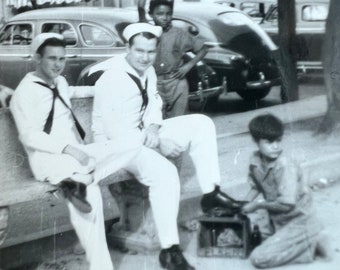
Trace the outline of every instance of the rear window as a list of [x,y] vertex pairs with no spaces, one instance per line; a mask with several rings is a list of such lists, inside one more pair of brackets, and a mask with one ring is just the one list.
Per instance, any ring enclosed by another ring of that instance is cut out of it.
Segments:
[[307,5],[303,6],[302,11],[302,20],[307,21],[324,21],[327,19],[328,13],[328,5],[314,4],[310,4],[312,5]]
[[77,41],[77,36],[73,26],[67,23],[57,22],[53,22],[51,23],[46,23],[42,25],[42,33],[50,32],[57,33],[63,35],[67,46],[72,46],[76,45]]
[[0,34],[0,45],[27,45],[31,44],[32,40],[32,25],[30,24],[24,23],[19,23],[17,24],[12,24],[8,25],[4,28],[2,30]]
[[80,26],[80,30],[82,37],[82,38],[87,46],[94,47],[102,47],[102,46],[106,47],[115,45],[119,44],[119,38],[115,36],[105,29],[94,25],[87,24],[83,24]]

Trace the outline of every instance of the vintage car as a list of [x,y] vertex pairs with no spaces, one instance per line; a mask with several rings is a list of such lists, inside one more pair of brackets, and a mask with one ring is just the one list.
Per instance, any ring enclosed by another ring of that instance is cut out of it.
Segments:
[[[276,65],[271,56],[272,50],[276,50],[276,47],[265,32],[245,14],[233,8],[216,5],[207,5],[199,3],[179,3],[175,5],[172,25],[185,29],[194,35],[198,35],[204,39],[209,49],[208,53],[204,59],[204,63],[213,68],[217,76],[218,85],[222,84],[226,88],[228,92],[236,92],[243,98],[249,100],[254,100],[264,98],[269,92],[272,86],[280,82],[278,70]],[[101,67],[92,66],[83,71],[82,78],[93,83],[100,74],[100,68]],[[201,86],[206,87],[209,82],[203,80]],[[132,11],[136,13],[135,9],[128,8],[127,11]],[[93,76],[93,70],[99,73]]]
[[[263,30],[242,13],[234,9],[216,5],[208,10],[202,4],[190,4],[176,5],[173,24],[185,28],[193,34],[202,36],[210,48],[203,65],[199,64],[188,76],[190,84],[191,98],[202,100],[207,96],[221,93],[221,89],[227,87],[229,91],[236,91],[245,98],[256,99],[264,97],[278,78],[277,69],[270,56],[270,50],[275,47]],[[0,31],[0,83],[14,88],[26,72],[33,70],[34,65],[30,48],[30,44],[33,37],[42,32],[55,32],[63,34],[67,43],[67,54],[68,62],[64,73],[70,84],[90,84],[95,82],[96,78],[92,75],[90,81],[86,76],[89,70],[88,66],[98,61],[103,60],[126,51],[125,42],[122,37],[121,33],[125,26],[138,20],[137,9],[94,8],[86,7],[71,7],[67,8],[52,8],[26,12],[12,18]],[[234,19],[238,21],[236,25]],[[186,57],[191,57],[189,53]],[[97,72],[97,77],[101,74]]]
[[[34,63],[31,51],[30,45],[33,38],[40,33],[49,32],[56,32],[62,34],[66,41],[67,59],[67,63],[63,74],[67,79],[70,85],[84,84],[84,79],[79,79],[81,71],[91,64],[126,52],[125,42],[122,38],[121,33],[124,28],[127,24],[137,20],[137,17],[132,20],[129,18],[129,14],[119,9],[107,8],[71,8],[50,8],[27,12],[21,14],[14,17],[1,29],[0,36],[0,84],[13,88],[15,88],[26,73],[30,71],[34,70]],[[190,82],[190,100],[196,101],[205,102],[207,97],[218,96],[223,90],[222,84],[218,85],[215,71],[203,64],[199,64],[187,75]],[[80,10],[82,16],[78,16]]]
[[[213,3],[236,8],[242,11],[248,15],[252,17],[252,19],[256,21],[260,21],[265,15],[271,5],[277,3],[277,1],[275,0],[197,0],[198,2],[203,3]],[[189,2],[191,0],[182,0],[183,2],[187,1]]]
[[[325,23],[328,13],[329,0],[296,0],[296,29],[297,41],[296,39],[297,53],[296,57],[298,69],[304,72],[308,70],[322,69],[321,56],[322,46],[325,30]],[[277,4],[274,4],[269,10],[266,15],[260,23],[260,26],[267,32],[274,42],[278,44],[278,13]]]

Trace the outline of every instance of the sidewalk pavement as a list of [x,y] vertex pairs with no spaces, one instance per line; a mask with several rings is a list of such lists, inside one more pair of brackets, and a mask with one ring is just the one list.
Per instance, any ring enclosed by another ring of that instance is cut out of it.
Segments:
[[[290,270],[339,270],[340,261],[340,212],[338,195],[340,191],[340,147],[339,132],[328,137],[313,136],[321,117],[325,114],[327,107],[326,97],[322,95],[286,104],[274,106],[247,112],[218,117],[214,120],[217,128],[220,164],[222,177],[222,188],[236,198],[241,198],[247,191],[247,185],[246,181],[249,153],[255,149],[247,130],[248,123],[254,116],[269,112],[280,118],[286,125],[287,129],[283,143],[286,154],[291,153],[292,157],[302,164],[311,185],[316,192],[314,194],[317,211],[328,232],[332,236],[331,246],[335,256],[331,262],[326,262],[319,259],[312,264],[283,266],[275,269]],[[233,258],[205,258],[197,256],[197,232],[192,232],[181,230],[181,245],[189,261],[199,270],[205,269],[214,270],[246,270],[255,269],[248,260]],[[161,269],[158,263],[158,253],[149,255],[122,255],[112,252],[113,258],[117,269],[121,270],[142,269]],[[184,179],[185,183],[182,187],[182,197],[188,191],[195,189],[195,182]],[[189,212],[180,214],[179,220],[183,216],[191,216]]]
[[325,95],[320,95],[312,97],[293,102],[273,106],[249,111],[241,113],[237,113],[226,116],[219,116],[214,119],[215,124],[217,129],[218,138],[222,138],[226,137],[240,134],[248,131],[248,124],[253,117],[265,113],[271,113],[278,117],[286,124],[316,118],[324,115],[327,109],[327,101]]
[[[340,178],[340,144],[338,134],[327,137],[312,136],[320,117],[326,112],[327,105],[325,96],[314,97],[290,103],[242,113],[218,117],[214,120],[217,128],[221,172],[223,181],[222,188],[235,197],[243,196],[246,191],[246,175],[248,167],[248,160],[250,152],[254,149],[250,137],[247,133],[247,125],[254,116],[267,112],[273,113],[284,121],[287,127],[284,143],[284,151],[291,154],[302,164],[309,176],[310,182],[314,189],[319,191],[315,193],[317,209],[321,214],[321,218],[332,235],[332,248],[336,254],[332,262],[325,262],[318,260],[312,264],[287,266],[276,268],[287,270],[335,270],[339,269],[340,261],[340,211],[338,195],[340,191],[340,186],[337,182]],[[181,245],[188,260],[199,270],[203,269],[216,270],[246,270],[255,269],[248,260],[233,258],[203,258],[197,256],[197,231],[181,230]],[[72,270],[87,270],[84,255],[75,256],[71,254],[72,244],[65,245],[56,243],[56,239],[53,239],[53,253],[46,257],[45,263],[34,269],[45,270],[67,269]],[[156,270],[161,269],[158,262],[158,253],[146,254],[140,254],[122,253],[112,248],[111,254],[116,270]],[[193,181],[185,180],[182,193],[199,188]],[[63,236],[71,241],[72,233],[68,233],[69,237]],[[190,178],[184,170],[184,178]],[[73,244],[76,243],[76,238],[73,234]],[[325,186],[331,186],[324,190]]]

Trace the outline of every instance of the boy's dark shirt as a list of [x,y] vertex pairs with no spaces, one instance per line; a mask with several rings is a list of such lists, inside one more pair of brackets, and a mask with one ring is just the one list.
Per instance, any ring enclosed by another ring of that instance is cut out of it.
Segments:
[[195,53],[201,50],[204,45],[204,41],[201,39],[180,28],[171,26],[166,30],[164,31],[161,37],[159,45],[157,51],[157,56],[154,65],[157,75],[169,74],[175,72],[182,66],[183,62],[182,58],[186,52],[191,51]]

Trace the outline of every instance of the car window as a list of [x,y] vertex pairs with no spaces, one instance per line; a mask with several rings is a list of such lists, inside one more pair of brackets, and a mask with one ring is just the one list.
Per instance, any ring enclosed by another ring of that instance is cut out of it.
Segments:
[[307,21],[324,21],[327,19],[328,11],[328,7],[327,5],[323,5],[311,4],[312,5],[307,5],[303,6],[302,11],[302,20]]
[[107,30],[103,28],[93,25],[85,24],[81,24],[80,26],[80,30],[82,38],[84,41],[86,45],[93,47],[98,46],[98,47],[105,46],[118,46],[123,45],[117,36],[115,36]]
[[240,10],[244,11],[246,13],[252,12],[253,10],[257,10],[258,8],[258,3],[252,2],[244,2],[240,4]]
[[175,28],[176,27],[184,29],[195,36],[199,34],[199,31],[197,27],[193,24],[187,21],[186,21],[179,19],[174,19],[172,20],[172,24]]
[[265,10],[264,3],[254,2],[248,1],[250,2],[244,2],[240,4],[240,10],[241,10],[246,13],[250,16],[255,17],[264,17],[265,13],[264,8]]
[[0,34],[0,45],[27,45],[31,44],[32,40],[32,26],[31,24],[23,23],[19,24],[10,24],[3,28],[1,33]]
[[55,22],[48,22],[50,23],[45,23],[42,25],[42,29],[41,32],[43,33],[50,32],[57,33],[63,35],[67,46],[72,46],[76,45],[77,41],[76,31],[74,30],[73,26],[67,23]]
[[266,17],[266,21],[273,22],[277,22],[278,20],[278,10],[276,6],[275,8],[273,8],[271,13]]

